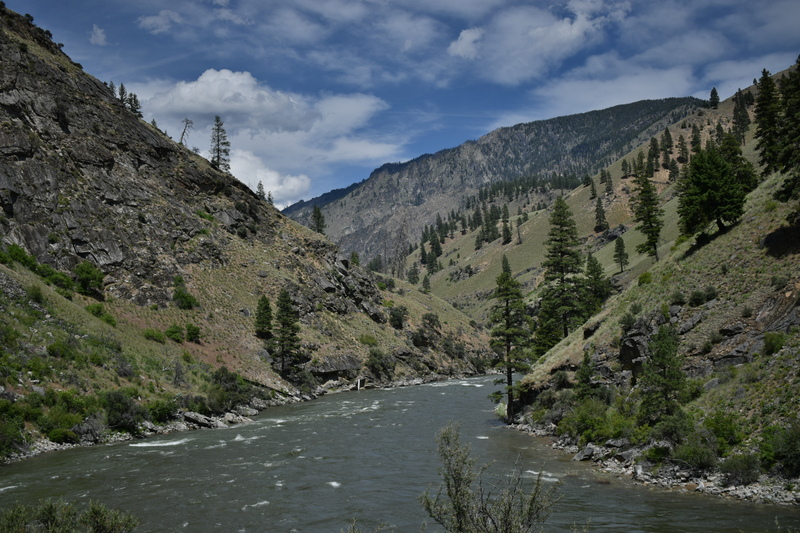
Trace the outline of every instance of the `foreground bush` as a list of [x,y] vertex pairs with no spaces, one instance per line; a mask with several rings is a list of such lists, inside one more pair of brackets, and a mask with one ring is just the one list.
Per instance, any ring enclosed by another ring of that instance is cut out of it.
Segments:
[[88,508],[81,513],[73,503],[62,500],[45,500],[35,507],[19,505],[0,513],[0,531],[25,533],[31,531],[50,533],[127,533],[132,531],[139,525],[139,520],[133,514],[111,509],[100,503],[91,500]]

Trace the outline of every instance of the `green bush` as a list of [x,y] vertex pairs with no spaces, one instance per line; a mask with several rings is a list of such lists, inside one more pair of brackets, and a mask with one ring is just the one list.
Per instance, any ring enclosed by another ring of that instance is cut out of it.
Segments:
[[359,338],[359,342],[362,344],[366,346],[375,346],[379,345],[377,340],[374,336],[367,334],[362,334]]
[[182,343],[184,340],[184,328],[181,326],[176,324],[172,324],[164,333],[166,337],[178,343]]
[[166,343],[166,337],[164,333],[158,330],[154,329],[144,329],[143,335],[146,339],[161,343]]
[[196,343],[200,343],[201,331],[200,327],[195,325],[189,322],[186,326],[186,340],[190,342]]
[[689,303],[692,307],[696,307],[703,304],[707,301],[705,297],[705,293],[699,290],[695,290],[691,292],[689,299]]
[[782,470],[786,476],[792,478],[800,476],[800,421],[794,420],[788,427],[783,429],[777,433],[774,445],[774,451],[775,457],[781,464]]
[[680,463],[696,471],[710,470],[716,466],[717,462],[717,455],[714,449],[710,446],[701,442],[697,439],[685,444],[679,445],[672,454],[672,459],[676,462]]
[[734,414],[724,412],[719,410],[707,417],[704,422],[704,426],[713,434],[716,440],[717,451],[719,455],[724,455],[729,451],[731,447],[737,445],[744,439],[745,435],[742,429],[742,420]]
[[174,282],[175,288],[173,294],[173,300],[178,308],[184,310],[190,310],[195,307],[199,307],[199,302],[194,296],[189,293],[185,285],[185,282],[182,276],[176,276]]
[[68,360],[75,360],[78,356],[76,348],[71,344],[61,340],[57,340],[46,347],[49,356],[56,358]]
[[75,280],[78,286],[78,292],[88,295],[101,292],[103,287],[104,274],[90,262],[85,261],[75,266]]
[[138,433],[138,425],[149,417],[149,413],[147,409],[133,401],[131,397],[122,389],[105,392],[102,399],[103,406],[106,411],[106,415],[108,424],[111,428],[135,434]]
[[425,326],[431,329],[435,330],[440,328],[441,324],[437,313],[425,313],[422,317],[422,321]]
[[766,332],[764,335],[764,351],[766,355],[771,355],[776,353],[782,349],[786,340],[786,335],[782,332]]
[[376,377],[386,376],[390,380],[394,373],[394,366],[390,357],[386,356],[380,349],[374,347],[370,349],[368,358],[365,365]]
[[37,262],[33,256],[27,254],[23,248],[15,244],[10,244],[7,251],[8,255],[12,260],[17,262],[31,270],[36,270]]
[[671,294],[670,304],[673,305],[683,305],[687,302],[686,301],[684,294],[680,291],[676,291]]
[[747,485],[756,482],[760,474],[759,457],[753,454],[741,454],[737,455],[733,455],[725,460],[720,466],[720,470],[724,475],[726,485]]
[[25,440],[23,432],[24,426],[24,418],[15,404],[9,400],[4,399],[0,399],[0,457],[6,457],[12,453],[19,451]]
[[150,418],[154,421],[161,423],[164,423],[173,418],[178,409],[177,404],[174,399],[169,399],[165,400],[157,399],[151,402],[146,406],[150,414]]
[[112,510],[97,502],[91,501],[88,508],[81,513],[75,508],[75,504],[61,500],[42,500],[37,507],[29,507],[19,504],[0,512],[0,530],[7,532],[39,531],[53,533],[71,532],[82,533],[130,533],[138,526],[139,521],[134,515],[116,510]]
[[25,290],[27,296],[29,300],[34,302],[39,305],[43,305],[45,302],[45,298],[41,286],[37,284],[32,284],[27,286]]
[[99,303],[95,303],[86,306],[85,309],[91,314],[99,318],[105,322],[113,327],[116,327],[116,321],[114,316],[109,313],[105,311],[103,304]]
[[651,284],[653,280],[653,277],[651,272],[648,271],[643,273],[638,277],[638,284],[639,286]]
[[80,441],[78,437],[72,430],[63,428],[55,428],[48,433],[48,439],[53,442],[59,444],[76,444]]
[[399,330],[403,329],[406,316],[408,315],[408,309],[404,306],[398,306],[396,307],[392,307],[389,311],[389,322],[392,327]]
[[564,434],[578,438],[581,444],[606,440],[613,437],[607,414],[608,408],[605,403],[595,398],[588,398],[579,404],[559,422],[557,430],[559,434]]

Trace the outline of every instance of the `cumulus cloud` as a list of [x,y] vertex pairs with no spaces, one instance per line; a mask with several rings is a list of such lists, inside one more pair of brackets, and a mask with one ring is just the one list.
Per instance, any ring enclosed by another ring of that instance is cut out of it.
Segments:
[[90,43],[97,46],[104,46],[108,45],[106,34],[104,29],[100,28],[97,24],[93,24],[93,28],[90,37]]
[[483,35],[484,30],[480,28],[472,28],[461,31],[458,39],[450,44],[448,48],[448,52],[450,55],[457,56],[467,59],[475,59],[477,56],[477,43]]
[[301,199],[310,189],[311,179],[304,174],[294,175],[283,174],[276,170],[269,168],[258,155],[246,150],[231,150],[231,173],[255,191],[259,182],[263,184],[265,191],[271,192],[276,206],[282,208]]

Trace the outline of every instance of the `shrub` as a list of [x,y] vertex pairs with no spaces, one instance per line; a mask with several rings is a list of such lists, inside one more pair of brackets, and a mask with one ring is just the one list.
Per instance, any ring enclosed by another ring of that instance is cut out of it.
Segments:
[[181,325],[173,324],[165,330],[164,335],[175,342],[180,343],[184,342],[184,329]]
[[643,273],[638,277],[638,285],[642,286],[643,285],[651,284],[653,280],[653,277],[651,272],[648,271]]
[[4,510],[0,513],[0,527],[4,531],[22,532],[27,531],[68,532],[84,531],[94,533],[130,533],[138,526],[139,521],[134,515],[109,508],[95,501],[90,501],[88,509],[81,513],[75,508],[75,504],[61,500],[42,500],[37,507],[27,507],[21,504]]
[[173,293],[173,300],[178,308],[184,310],[189,310],[199,306],[199,303],[195,297],[188,292],[184,286],[176,287]]
[[376,377],[386,376],[389,380],[394,375],[394,366],[390,357],[386,356],[380,349],[374,347],[370,349],[368,358],[365,365]]
[[558,425],[558,434],[566,434],[580,439],[581,444],[611,438],[611,432],[608,425],[607,410],[607,406],[601,401],[595,398],[590,398],[583,401],[564,417]]
[[149,412],[143,406],[136,404],[126,392],[122,390],[113,390],[104,393],[102,401],[106,411],[107,420],[109,427],[131,433],[138,433],[138,425],[149,417]]
[[771,355],[776,353],[783,348],[786,338],[785,334],[781,332],[766,332],[764,335],[764,350],[766,355]]
[[143,335],[146,339],[161,343],[165,343],[166,337],[164,333],[158,330],[154,329],[147,329],[143,331]]
[[720,469],[725,477],[725,485],[747,485],[756,482],[760,474],[759,458],[753,454],[738,454],[728,458],[720,465]]
[[686,301],[684,294],[680,291],[676,291],[671,294],[670,304],[673,305],[683,305],[687,302]]
[[423,324],[427,327],[431,329],[440,329],[441,325],[438,315],[435,313],[425,313],[422,317]]
[[359,338],[359,342],[364,345],[367,346],[375,346],[379,345],[377,340],[374,336],[367,334],[362,334]]
[[186,326],[186,340],[190,342],[196,343],[200,343],[201,331],[200,327],[195,325],[189,322]]
[[707,286],[704,291],[704,295],[706,303],[707,302],[716,299],[718,295],[717,290],[714,286]]
[[79,438],[72,430],[63,428],[55,428],[47,434],[49,440],[55,443],[60,444],[75,444],[79,442]]
[[37,284],[33,284],[26,287],[25,291],[27,296],[29,300],[41,305],[45,303],[45,298],[41,286]]
[[399,330],[403,329],[406,316],[408,315],[408,309],[404,306],[398,306],[396,307],[392,307],[389,312],[389,322],[392,327]]
[[689,303],[692,307],[696,307],[706,302],[705,295],[704,291],[695,290],[691,292],[689,299]]
[[73,360],[77,358],[77,352],[74,346],[66,342],[58,340],[47,346],[47,351],[49,356],[56,358],[68,360]]
[[714,468],[717,463],[717,455],[712,447],[697,440],[692,441],[692,442],[678,446],[674,451],[672,455],[672,459],[677,462],[681,463],[696,471],[708,470]]
[[634,315],[629,312],[623,315],[620,320],[620,326],[623,332],[627,332],[632,328],[635,323],[636,319]]
[[104,306],[100,303],[86,305],[85,309],[91,314],[99,318],[105,322],[113,327],[116,327],[116,321],[113,315],[105,311]]
[[788,427],[778,432],[775,439],[774,448],[775,458],[781,463],[782,469],[786,476],[792,478],[800,476],[800,421],[794,420]]
[[75,280],[78,286],[78,292],[89,295],[102,291],[104,276],[102,272],[90,262],[85,261],[75,266]]
[[148,404],[147,408],[150,414],[152,420],[160,423],[164,423],[173,418],[178,409],[177,404],[174,399],[163,400],[161,399],[156,399]]

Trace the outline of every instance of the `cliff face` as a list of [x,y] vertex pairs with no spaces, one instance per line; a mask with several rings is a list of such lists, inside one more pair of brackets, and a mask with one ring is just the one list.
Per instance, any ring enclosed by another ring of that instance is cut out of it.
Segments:
[[[218,345],[253,356],[245,363],[217,355],[212,364],[226,363],[264,383],[275,377],[261,356],[262,343],[252,335],[252,312],[261,293],[275,299],[280,288],[289,288],[304,325],[304,342],[319,352],[318,365],[334,375],[338,366],[324,362],[348,359],[347,370],[357,373],[366,351],[352,331],[331,334],[325,328],[338,317],[349,317],[362,328],[385,328],[384,297],[371,274],[353,265],[328,241],[287,219],[229,174],[223,173],[128,110],[103,83],[82,71],[50,39],[50,34],[3,7],[0,19],[0,244],[21,246],[38,261],[66,273],[87,259],[105,274],[103,293],[107,300],[118,302],[116,312],[146,324],[157,325],[166,318],[139,316],[146,309],[170,309],[175,277],[180,275],[201,303],[206,327],[214,330]],[[388,331],[386,336],[404,345],[403,332]],[[435,365],[419,373],[436,372],[441,366]]]
[[426,154],[406,163],[388,164],[375,170],[367,180],[355,186],[288,207],[282,212],[296,220],[307,224],[314,204],[322,209],[330,238],[345,250],[352,250],[367,257],[393,255],[393,247],[402,248],[402,241],[417,242],[424,224],[433,224],[437,213],[443,216],[462,207],[463,198],[477,193],[479,187],[501,180],[530,175],[546,178],[558,175],[580,176],[595,172],[693,111],[702,102],[691,97],[639,102],[599,111],[522,124],[493,131],[477,140],[434,154]]

